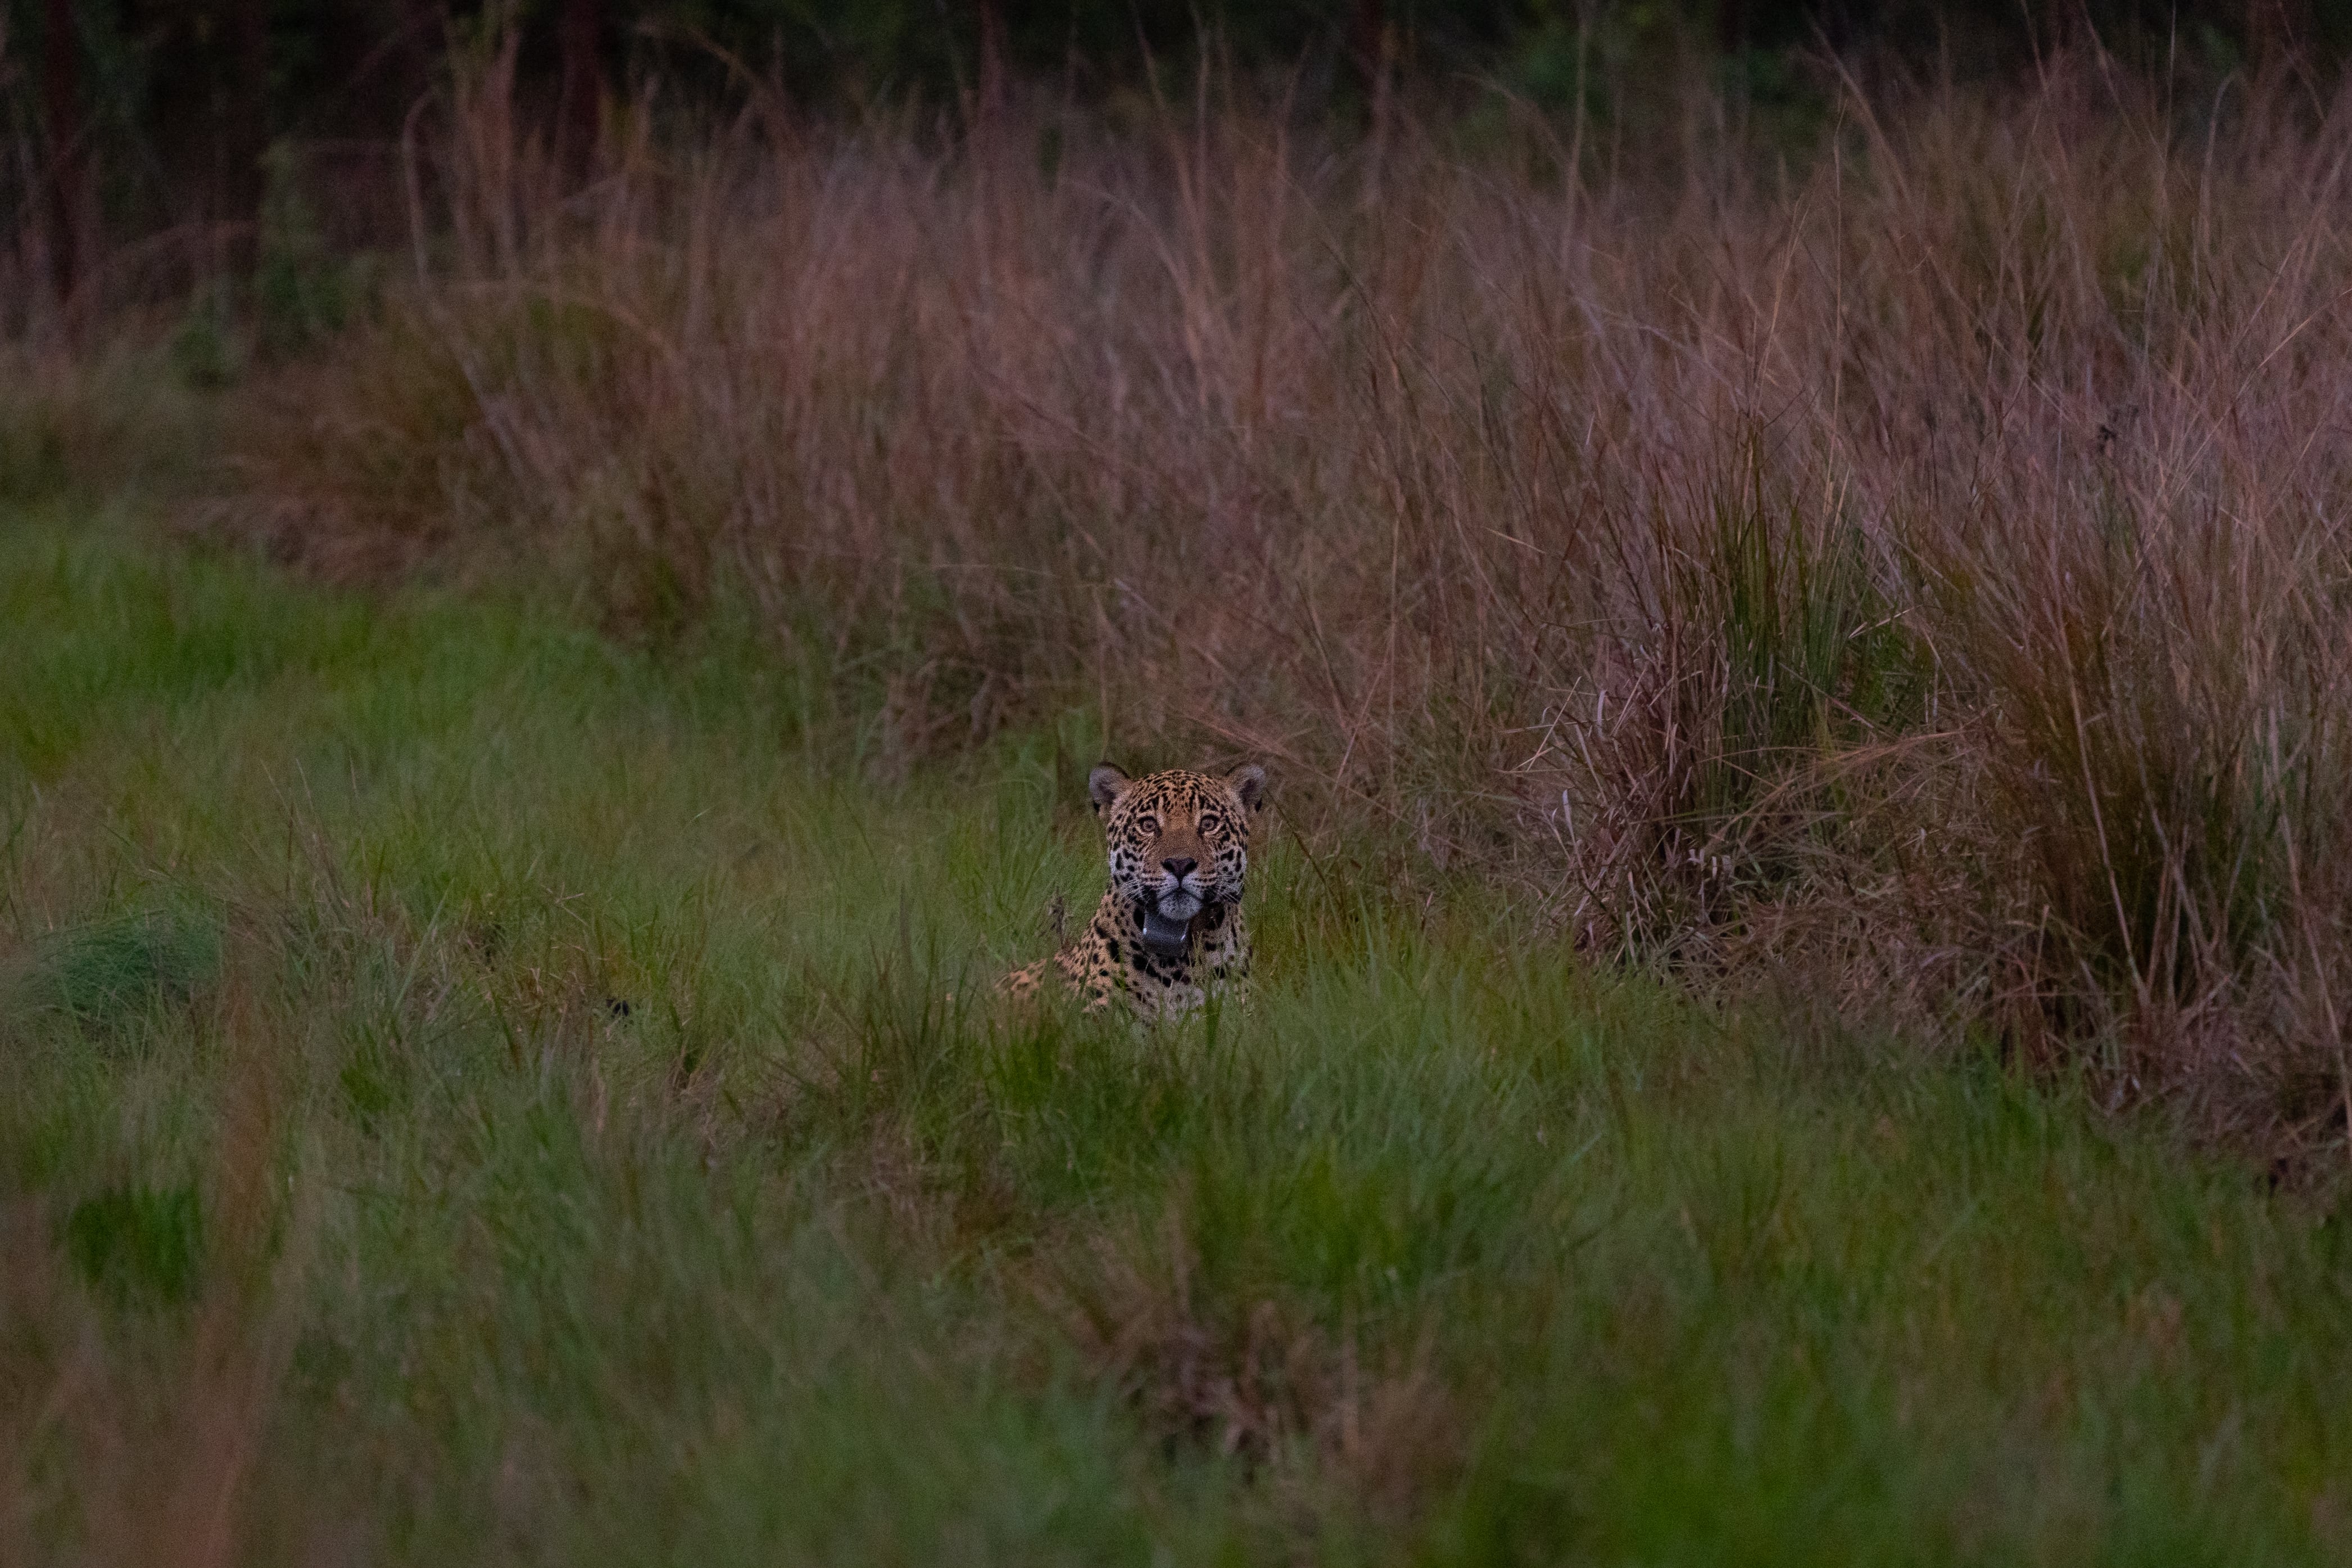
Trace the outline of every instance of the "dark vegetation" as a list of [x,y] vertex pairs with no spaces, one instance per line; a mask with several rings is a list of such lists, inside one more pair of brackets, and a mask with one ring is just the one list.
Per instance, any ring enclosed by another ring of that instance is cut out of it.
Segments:
[[1042,90],[1064,104],[1113,105],[1156,89],[1181,96],[1205,61],[1310,120],[1360,124],[1395,98],[1454,106],[1498,89],[1548,111],[1636,112],[1673,79],[1783,116],[1818,120],[1837,96],[1826,60],[1962,80],[2011,79],[2055,55],[2098,47],[2132,70],[2203,88],[2246,70],[2315,88],[2352,47],[2352,18],[2315,0],[2081,0],[2027,7],[1995,0],[1679,0],[1635,6],[1530,0],[1275,0],[1251,5],[1088,0],[9,0],[0,10],[0,89],[11,153],[0,166],[6,246],[0,258],[0,330],[21,331],[47,319],[94,320],[127,303],[250,287],[282,327],[285,263],[267,244],[299,205],[301,228],[337,253],[404,240],[412,219],[397,153],[404,138],[439,132],[451,68],[511,49],[515,93],[544,150],[577,180],[587,178],[614,117],[659,81],[665,108],[735,100],[757,82],[763,113],[919,125],[943,135]]

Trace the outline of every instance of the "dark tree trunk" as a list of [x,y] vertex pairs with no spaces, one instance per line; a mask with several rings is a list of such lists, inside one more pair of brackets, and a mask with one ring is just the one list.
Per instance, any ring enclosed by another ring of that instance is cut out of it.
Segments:
[[2312,0],[2247,0],[2247,35],[2249,49],[2257,69],[2294,68],[2303,63],[2315,34],[2315,14]]
[[1006,95],[1005,76],[1006,34],[1001,0],[978,0],[980,50],[978,94],[978,112],[982,122],[994,122],[1002,114]]
[[1717,50],[1727,56],[1738,55],[1747,48],[1748,30],[1747,0],[1718,0],[1716,16]]
[[557,141],[560,160],[568,176],[576,183],[587,178],[601,135],[604,92],[602,0],[563,0],[560,21],[560,47],[562,67]]
[[83,152],[79,104],[79,56],[70,0],[47,0],[44,16],[43,85],[49,159],[50,258],[54,284],[60,300],[70,309],[79,283],[82,261]]
[[430,90],[446,38],[446,12],[437,0],[400,0],[397,12],[402,65],[400,79],[402,102],[398,105],[403,120],[417,100]]
[[226,215],[232,226],[230,252],[233,268],[241,274],[249,271],[257,256],[259,226],[267,187],[266,156],[269,146],[269,108],[268,0],[236,0],[230,19],[235,79],[226,135]]
[[1384,0],[1356,0],[1350,24],[1349,47],[1362,86],[1369,98],[1378,100],[1384,93],[1395,46]]

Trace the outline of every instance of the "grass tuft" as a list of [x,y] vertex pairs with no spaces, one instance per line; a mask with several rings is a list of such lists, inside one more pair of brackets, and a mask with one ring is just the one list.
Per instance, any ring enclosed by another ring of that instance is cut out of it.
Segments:
[[55,933],[34,943],[8,986],[12,1006],[20,1011],[50,1011],[95,1034],[118,1035],[161,1006],[185,1003],[217,975],[221,956],[219,930],[213,921],[189,910],[164,909],[128,911]]
[[184,1301],[195,1291],[205,1255],[201,1202],[194,1186],[181,1185],[164,1191],[138,1187],[110,1189],[74,1206],[64,1226],[65,1248],[85,1283],[118,1300]]

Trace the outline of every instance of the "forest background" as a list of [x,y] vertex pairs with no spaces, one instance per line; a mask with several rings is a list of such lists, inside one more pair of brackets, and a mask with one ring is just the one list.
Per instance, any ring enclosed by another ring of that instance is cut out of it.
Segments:
[[432,0],[10,0],[0,18],[0,93],[13,145],[0,181],[13,253],[8,324],[21,331],[45,282],[92,309],[246,268],[273,176],[307,190],[330,245],[384,244],[406,232],[392,153],[455,51],[509,37],[519,46],[519,87],[563,158],[584,165],[613,100],[656,74],[678,96],[720,98],[750,76],[803,113],[873,114],[917,104],[964,110],[1000,100],[1013,78],[1091,102],[1185,78],[1204,51],[1240,74],[1280,79],[1297,112],[1360,116],[1393,82],[1458,100],[1475,88],[1509,91],[1548,110],[1662,94],[1663,80],[1695,74],[1742,99],[1822,109],[1822,58],[1835,56],[1972,81],[2014,74],[2065,48],[2095,43],[2137,68],[2214,80],[2240,68],[2329,69],[2352,45],[2352,19],[2316,0],[2079,0],[2044,6],[1976,0],[1672,0],[1580,6],[1551,0],[1286,0],[1209,8],[1163,0],[808,3],[804,0],[525,0],[474,5]]

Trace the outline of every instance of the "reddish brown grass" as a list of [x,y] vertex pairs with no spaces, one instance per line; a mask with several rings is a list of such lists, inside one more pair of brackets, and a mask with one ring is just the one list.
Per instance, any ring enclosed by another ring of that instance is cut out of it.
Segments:
[[377,326],[265,397],[237,447],[237,511],[293,557],[337,574],[524,572],[636,630],[748,605],[784,646],[870,688],[893,757],[951,747],[1009,723],[1085,706],[1118,749],[1246,751],[1285,769],[1291,818],[1331,846],[1394,846],[1391,865],[1478,869],[1577,942],[1725,977],[1795,974],[1858,1004],[1992,1026],[2020,1049],[2092,1061],[2117,1089],[2184,1089],[2221,1120],[2340,1117],[2352,948],[2347,420],[2352,392],[2352,109],[2237,87],[2196,117],[2087,58],[2011,95],[1851,99],[1836,131],[1795,170],[1706,126],[1642,172],[1531,121],[1483,136],[1399,121],[1370,144],[1339,147],[1210,96],[1124,128],[1037,116],[942,146],[901,130],[817,135],[772,117],[681,145],[623,138],[593,188],[562,200],[493,69],[466,88],[421,178],[415,276]]

